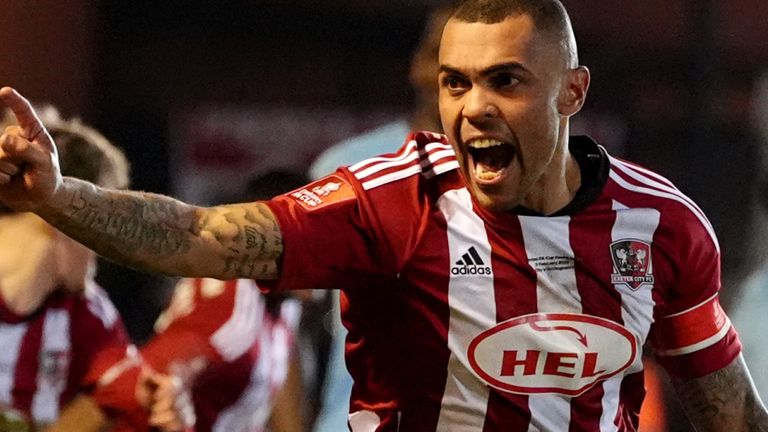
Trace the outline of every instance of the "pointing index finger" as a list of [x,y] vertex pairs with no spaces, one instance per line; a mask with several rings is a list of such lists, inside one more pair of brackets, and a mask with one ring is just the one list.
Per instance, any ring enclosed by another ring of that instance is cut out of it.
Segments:
[[37,116],[30,102],[24,97],[11,87],[3,87],[0,91],[0,99],[2,99],[3,104],[13,111],[22,130],[23,136],[30,141],[35,140],[45,130],[43,124]]

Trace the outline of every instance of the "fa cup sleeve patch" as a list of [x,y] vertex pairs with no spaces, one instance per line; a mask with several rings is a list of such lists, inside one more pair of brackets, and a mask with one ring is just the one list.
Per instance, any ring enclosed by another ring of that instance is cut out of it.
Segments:
[[347,201],[355,198],[354,192],[351,186],[343,179],[335,175],[330,175],[306,186],[289,193],[287,195],[295,200],[303,207],[308,210],[316,210],[332,204]]

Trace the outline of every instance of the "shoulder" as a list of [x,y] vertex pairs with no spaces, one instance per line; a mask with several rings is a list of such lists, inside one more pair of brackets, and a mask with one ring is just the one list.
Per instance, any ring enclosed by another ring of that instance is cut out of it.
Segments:
[[451,171],[457,170],[458,166],[454,151],[443,135],[430,132],[416,132],[408,135],[405,144],[395,153],[366,159],[349,167],[349,171],[365,191],[406,179],[430,179]]
[[176,287],[171,303],[161,314],[155,324],[155,335],[143,351],[147,357],[156,360],[167,357],[170,352],[177,351],[176,357],[204,355],[208,356],[217,354],[209,359],[232,361],[248,351],[260,331],[260,327],[264,319],[265,306],[254,281],[245,279],[223,281],[209,278],[190,278],[181,280]]
[[[77,350],[83,350],[84,354],[89,356],[107,346],[117,346],[119,351],[130,343],[127,330],[120,314],[104,290],[94,280],[88,280],[81,292],[75,293],[59,290],[62,302],[56,307],[61,313],[58,317],[68,322],[71,339]],[[46,313],[46,320],[51,319],[50,310]],[[69,318],[62,318],[65,312]]]
[[238,279],[225,281],[211,278],[184,278],[179,281],[175,288],[170,304],[160,315],[155,323],[155,332],[163,332],[173,323],[212,329],[219,327],[228,321],[243,314],[249,315],[259,309],[260,303],[260,295],[255,282],[247,279]]
[[[430,132],[417,132],[408,134],[402,147],[395,152],[365,159],[348,167],[344,167],[332,174],[317,180],[305,187],[277,197],[270,202],[270,206],[280,220],[290,219],[289,215],[296,215],[295,211],[281,211],[280,203],[290,206],[300,206],[299,210],[321,215],[315,211],[323,210],[322,215],[335,215],[340,211],[352,208],[366,212],[389,211],[413,204],[419,209],[425,191],[449,187],[454,188],[457,181],[445,182],[445,185],[436,186],[452,172],[458,174],[458,163],[452,148],[443,135]],[[449,176],[455,181],[459,176]],[[431,184],[425,187],[424,182]]]
[[321,153],[314,161],[309,169],[310,178],[316,179],[331,173],[341,166],[346,166],[376,155],[396,151],[398,147],[402,145],[402,140],[409,132],[409,124],[404,120],[398,120],[376,128],[370,131],[339,142]]
[[120,317],[118,312],[114,305],[109,298],[106,292],[97,284],[93,281],[87,281],[83,293],[82,297],[90,314],[99,319],[106,329],[113,327]]
[[630,209],[647,209],[657,213],[659,231],[677,239],[687,238],[695,242],[707,243],[719,252],[719,245],[714,228],[700,207],[689,197],[682,192],[668,179],[642,166],[623,160],[609,156],[610,164],[609,180],[606,189],[614,202],[614,207]]

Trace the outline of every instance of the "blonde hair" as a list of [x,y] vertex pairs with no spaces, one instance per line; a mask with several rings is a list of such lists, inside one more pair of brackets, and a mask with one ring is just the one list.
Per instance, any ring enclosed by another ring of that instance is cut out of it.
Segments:
[[[45,104],[36,107],[38,116],[56,143],[59,155],[59,159],[62,175],[74,177],[89,181],[103,187],[114,188],[126,188],[129,184],[130,165],[123,152],[111,142],[102,134],[92,127],[84,123],[78,118],[64,119],[56,108],[49,104]],[[7,109],[2,120],[3,127],[16,124],[15,116]]]

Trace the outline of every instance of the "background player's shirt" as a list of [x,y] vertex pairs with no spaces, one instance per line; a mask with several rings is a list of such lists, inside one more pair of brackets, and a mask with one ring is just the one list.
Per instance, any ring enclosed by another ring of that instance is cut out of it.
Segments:
[[349,330],[346,364],[355,380],[349,419],[353,431],[629,431],[637,429],[637,417],[644,394],[641,351],[647,341],[667,371],[685,377],[703,376],[727,365],[741,352],[738,337],[719,306],[719,247],[711,226],[699,208],[662,176],[613,158],[588,138],[573,137],[569,147],[582,168],[582,185],[572,203],[554,215],[544,217],[522,208],[509,212],[490,212],[478,206],[465,188],[452,150],[441,135],[423,133],[410,136],[401,152],[364,161],[269,202],[281,226],[285,246],[280,281],[259,283],[273,289],[342,288],[342,317]]
[[123,324],[116,310],[104,292],[90,281],[81,295],[73,294],[61,289],[53,292],[37,310],[29,315],[19,316],[6,307],[0,298],[0,405],[11,407],[25,415],[38,425],[52,423],[58,418],[60,410],[80,392],[93,392],[98,402],[108,411],[125,413],[126,409],[133,410],[136,404],[125,399],[133,399],[133,391],[128,395],[117,395],[104,390],[101,385],[118,381],[122,372],[135,366],[138,361]]
[[192,391],[197,420],[195,427],[196,432],[256,432],[264,430],[271,411],[274,394],[282,385],[286,377],[293,336],[300,314],[299,303],[293,300],[284,300],[275,311],[270,311],[265,298],[252,280],[223,281],[212,279],[184,279],[177,285],[171,304],[158,319],[156,326],[157,334],[141,351],[144,360],[158,370],[172,373],[195,375]]

